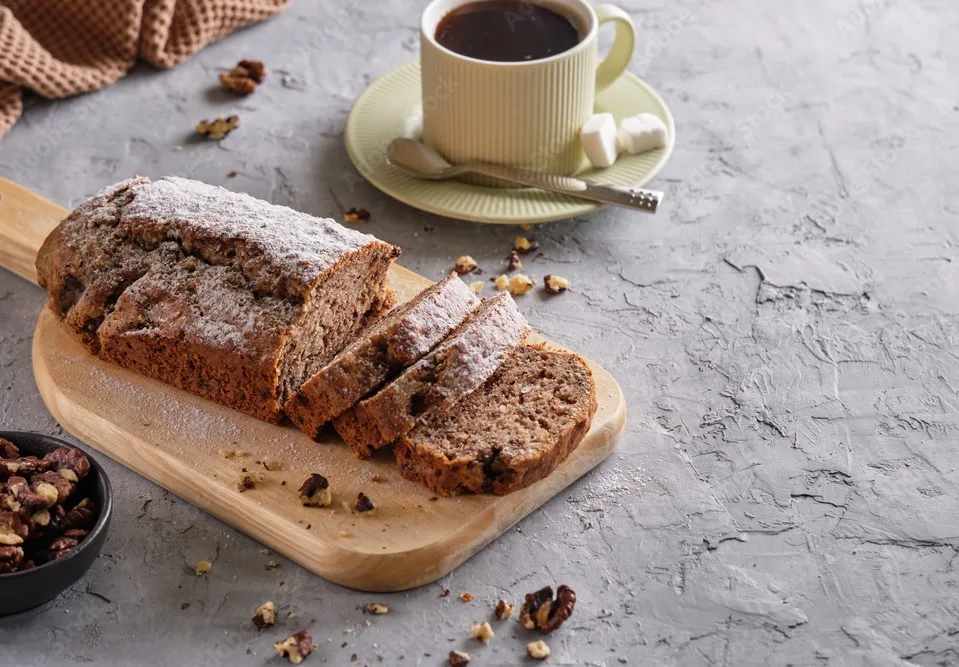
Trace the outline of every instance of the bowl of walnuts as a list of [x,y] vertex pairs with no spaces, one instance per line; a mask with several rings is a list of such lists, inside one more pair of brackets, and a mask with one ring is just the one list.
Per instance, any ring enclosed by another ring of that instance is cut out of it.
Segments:
[[108,530],[112,507],[111,488],[105,472],[92,458],[65,442],[43,434],[15,431],[0,431],[0,615],[10,614],[35,607],[53,598],[76,582],[89,568],[100,552]]

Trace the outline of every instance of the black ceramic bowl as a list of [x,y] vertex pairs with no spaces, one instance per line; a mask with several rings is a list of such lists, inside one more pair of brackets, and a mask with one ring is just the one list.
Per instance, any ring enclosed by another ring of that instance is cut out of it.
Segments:
[[[98,520],[88,536],[75,548],[65,556],[27,571],[0,574],[0,615],[12,614],[38,606],[52,599],[76,582],[90,567],[100,552],[107,534],[112,510],[112,492],[106,473],[95,460],[87,454],[91,467],[90,473],[78,484],[78,495],[95,499],[100,510]],[[76,449],[72,445],[47,435],[16,431],[0,431],[0,436],[16,445],[22,454],[42,457],[47,453],[62,447]]]

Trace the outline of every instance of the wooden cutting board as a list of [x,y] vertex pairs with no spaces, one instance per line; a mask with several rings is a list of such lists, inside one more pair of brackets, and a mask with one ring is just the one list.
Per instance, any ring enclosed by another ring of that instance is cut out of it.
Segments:
[[[479,495],[437,500],[427,488],[399,477],[391,452],[381,452],[371,461],[357,461],[332,431],[322,443],[315,443],[293,427],[271,425],[97,359],[68,336],[46,308],[40,316],[32,344],[35,379],[47,407],[64,428],[84,442],[323,577],[345,586],[368,591],[396,591],[423,585],[443,576],[603,460],[612,450],[625,424],[626,410],[621,390],[606,370],[591,362],[597,387],[599,407],[588,435],[564,464],[545,480],[508,496]],[[0,178],[0,265],[35,283],[34,259],[45,236],[69,212],[15,184]],[[320,472],[330,479],[335,503],[329,508],[305,508],[296,500],[296,489],[311,472]],[[392,287],[404,301],[431,282],[397,265],[391,273]],[[378,507],[372,515],[357,515],[343,508],[343,503],[353,503],[361,490]],[[240,494],[235,487],[241,468],[261,472],[263,479],[254,489]],[[245,450],[245,457],[226,459],[220,450]]]

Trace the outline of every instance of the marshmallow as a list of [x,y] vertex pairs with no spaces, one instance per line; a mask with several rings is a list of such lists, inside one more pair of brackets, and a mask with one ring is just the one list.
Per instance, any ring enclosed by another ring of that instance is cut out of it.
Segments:
[[617,159],[617,134],[615,118],[609,113],[593,114],[584,125],[581,131],[581,139],[587,158],[594,168],[603,168],[611,166]]
[[667,129],[661,118],[649,113],[641,113],[622,120],[617,136],[616,143],[619,151],[635,154],[642,153],[657,148],[665,147],[667,142]]

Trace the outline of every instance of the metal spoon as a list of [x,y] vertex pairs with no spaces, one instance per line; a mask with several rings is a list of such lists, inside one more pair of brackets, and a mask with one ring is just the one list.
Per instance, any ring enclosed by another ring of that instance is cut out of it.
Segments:
[[389,144],[387,151],[387,160],[390,165],[396,166],[413,176],[431,180],[447,180],[466,173],[472,173],[492,177],[513,183],[609,204],[621,206],[654,214],[664,196],[663,192],[638,188],[599,185],[579,178],[542,173],[483,162],[472,162],[453,166],[438,153],[421,142],[407,138],[396,138]]

